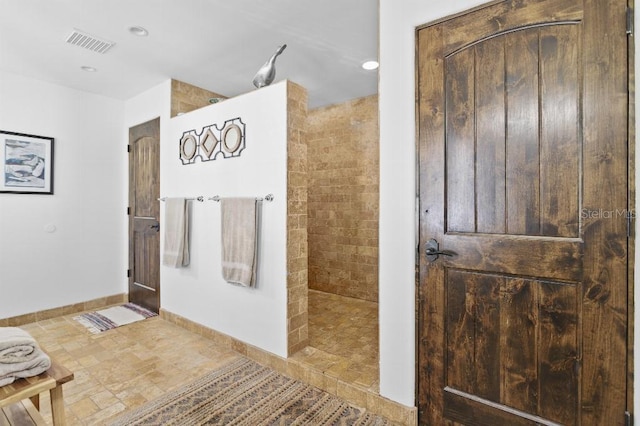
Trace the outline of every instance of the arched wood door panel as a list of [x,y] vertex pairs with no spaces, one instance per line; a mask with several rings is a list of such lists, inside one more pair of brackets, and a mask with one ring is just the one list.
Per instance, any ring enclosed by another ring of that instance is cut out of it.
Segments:
[[[515,0],[495,3],[460,16],[418,30],[418,135],[420,166],[420,268],[418,328],[418,401],[421,424],[512,425],[554,424],[573,425],[623,424],[626,405],[627,305],[627,90],[625,1],[531,1]],[[442,255],[428,257],[424,246],[434,238]]]
[[160,307],[160,242],[159,171],[160,146],[159,131],[159,118],[130,128],[129,134],[129,288],[129,301],[137,304],[157,313]]

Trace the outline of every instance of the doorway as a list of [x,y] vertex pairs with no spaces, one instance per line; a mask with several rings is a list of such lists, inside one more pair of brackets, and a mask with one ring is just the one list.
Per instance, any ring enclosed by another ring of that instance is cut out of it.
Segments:
[[420,243],[418,298],[418,407],[420,424],[508,425],[586,425],[623,424],[627,407],[628,267],[628,81],[625,1],[509,0],[493,3],[417,30],[417,52]]
[[160,185],[159,181],[160,157],[160,118],[152,120],[133,127],[129,129],[129,274],[129,301],[157,313],[160,307],[160,222],[159,207]]
[[315,360],[323,355],[323,370],[338,377],[343,382],[356,384],[374,393],[379,393],[378,285],[379,143],[378,96],[374,95],[308,111],[306,124],[308,205],[307,217],[308,265],[308,326],[309,346]]

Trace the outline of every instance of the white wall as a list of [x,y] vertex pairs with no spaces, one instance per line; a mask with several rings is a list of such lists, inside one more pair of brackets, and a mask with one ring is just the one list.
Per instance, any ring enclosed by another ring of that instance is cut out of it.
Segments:
[[[126,101],[124,111],[124,124],[122,132],[125,143],[128,143],[128,134],[129,128],[156,118],[160,117],[161,134],[166,133],[168,128],[170,113],[171,91],[171,79],[166,81]],[[128,185],[124,190],[128,192]]]
[[[208,201],[203,203],[191,202],[191,262],[188,267],[177,269],[163,266],[161,270],[161,305],[164,309],[286,358],[287,348],[286,308],[287,304],[286,238],[287,156],[287,88],[286,81],[170,119],[168,134],[162,133],[161,152],[161,196],[191,197],[200,195],[230,197],[262,196],[273,192],[275,201],[262,203],[262,222],[258,282],[256,288],[245,288],[226,283],[222,278],[221,264],[220,202]],[[214,123],[221,127],[225,121],[239,116],[246,125],[246,147],[239,157],[183,165],[178,157],[179,142],[184,132],[194,129],[200,133],[203,127]]]
[[[121,188],[126,175],[122,142],[122,102],[7,73],[0,72],[0,130],[54,137],[54,195],[0,194],[0,319],[126,292],[126,266],[124,253],[127,235],[122,232],[126,223],[125,196]],[[46,225],[55,225],[55,232],[45,232]]]
[[379,75],[380,131],[380,239],[379,255],[380,317],[380,391],[382,395],[409,406],[415,406],[415,306],[414,279],[416,237],[415,232],[415,94],[415,27],[454,13],[468,9],[484,2],[471,0],[405,0],[399,8],[397,0],[379,0],[380,10],[380,64]]
[[[161,117],[161,194],[168,196],[212,195],[231,196],[262,196],[273,192],[276,201],[263,204],[259,280],[255,290],[238,287],[223,282],[220,269],[220,204],[210,201],[192,205],[192,264],[186,269],[161,268],[161,306],[172,312],[279,355],[287,356],[286,308],[286,255],[287,85],[283,82],[173,119],[169,119],[171,86],[169,80],[125,102],[118,101],[3,72],[0,76],[0,130],[55,137],[55,164],[54,195],[0,194],[0,319],[71,304],[128,291],[126,278],[128,239],[126,208],[128,200],[128,128],[157,117]],[[247,147],[239,158],[182,166],[178,159],[178,141],[183,131],[225,121],[239,116],[246,124]],[[55,233],[45,232],[47,225],[55,225]]]

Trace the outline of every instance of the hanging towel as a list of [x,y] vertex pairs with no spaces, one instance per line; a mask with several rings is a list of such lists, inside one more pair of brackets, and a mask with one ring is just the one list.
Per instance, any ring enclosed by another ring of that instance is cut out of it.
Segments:
[[189,265],[189,246],[188,242],[189,227],[188,220],[187,203],[185,198],[167,198],[165,201],[164,238],[163,265],[177,268]]
[[222,198],[221,203],[222,263],[222,273],[225,280],[230,283],[249,287],[255,285],[256,274],[258,225],[256,202],[256,198]]

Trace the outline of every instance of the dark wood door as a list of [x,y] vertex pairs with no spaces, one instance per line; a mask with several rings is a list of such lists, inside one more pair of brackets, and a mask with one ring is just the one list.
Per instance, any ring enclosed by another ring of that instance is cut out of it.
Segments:
[[[628,90],[625,0],[510,0],[497,2],[417,30],[418,125],[420,220],[420,269],[418,295],[418,403],[420,424],[509,425],[623,425],[627,398],[627,178],[627,110]],[[425,247],[430,239],[436,239],[439,251],[452,255],[427,256]]]
[[158,118],[129,129],[129,197],[130,208],[129,223],[129,266],[130,270],[129,285],[129,301],[137,304],[155,312],[159,312],[160,302],[160,260],[159,185],[160,119]]

